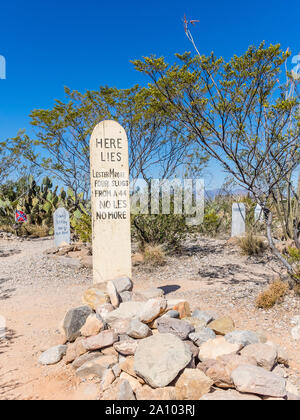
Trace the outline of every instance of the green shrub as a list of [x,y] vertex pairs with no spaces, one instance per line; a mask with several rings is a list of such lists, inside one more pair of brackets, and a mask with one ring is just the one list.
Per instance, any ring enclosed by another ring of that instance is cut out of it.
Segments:
[[91,216],[90,216],[86,214],[81,214],[81,216],[72,220],[71,219],[71,223],[76,235],[78,235],[79,239],[84,242],[92,242],[92,229]]
[[288,253],[290,258],[289,259],[291,263],[295,263],[300,261],[300,249],[299,249],[295,247],[288,247]]

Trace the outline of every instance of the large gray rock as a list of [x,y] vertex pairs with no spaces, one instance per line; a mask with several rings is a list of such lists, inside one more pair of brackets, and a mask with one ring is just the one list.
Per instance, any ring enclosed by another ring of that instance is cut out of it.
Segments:
[[127,277],[121,277],[123,278],[114,279],[113,282],[116,289],[119,294],[124,292],[127,291],[131,291],[133,287],[133,284],[131,280]]
[[152,334],[151,330],[148,326],[137,319],[133,319],[130,323],[129,329],[127,331],[128,336],[129,336],[136,339],[142,339],[147,337],[151,335]]
[[181,339],[182,340],[184,340],[188,338],[189,334],[193,332],[194,331],[194,327],[189,323],[178,319],[167,317],[163,318],[160,318],[157,322],[157,328],[160,333],[170,333],[175,335]]
[[89,306],[81,306],[68,311],[63,322],[63,327],[67,341],[73,342],[76,338],[80,336],[80,330],[85,324],[88,317],[93,312]]
[[192,313],[192,317],[206,322],[206,325],[212,321],[214,320],[214,318],[213,314],[210,313],[205,311],[202,311],[198,309],[197,309]]
[[46,351],[42,353],[39,359],[39,363],[43,365],[52,365],[57,363],[61,361],[62,357],[66,354],[67,349],[67,345],[60,345],[51,348]]
[[278,398],[285,397],[287,393],[286,388],[286,381],[282,378],[273,373],[266,370],[260,367],[255,366],[251,365],[241,365],[236,369],[232,372],[231,376],[234,384],[237,390],[241,392],[250,393],[259,395],[264,396],[274,397]]
[[155,388],[165,387],[173,381],[181,370],[185,368],[190,362],[192,358],[192,353],[186,344],[173,334],[157,334],[139,341],[135,354],[134,363],[134,369],[137,375],[144,379],[146,383]]
[[256,333],[249,331],[236,330],[232,332],[225,335],[225,338],[228,342],[233,343],[239,343],[243,345],[244,347],[247,346],[251,344],[255,344],[260,342],[260,340]]
[[216,335],[213,330],[212,330],[208,328],[203,328],[202,330],[194,332],[189,334],[189,339],[199,347],[204,343],[211,339],[215,339],[216,337]]
[[117,320],[122,319],[137,318],[138,313],[144,308],[145,304],[144,302],[140,302],[130,301],[128,302],[124,302],[120,304],[119,308],[115,309],[115,310],[102,315],[103,319],[109,324]]
[[252,344],[247,346],[241,351],[241,355],[249,358],[250,356],[256,360],[258,366],[262,367],[268,370],[272,370],[277,360],[277,352],[276,348],[267,344],[258,343],[256,344]]

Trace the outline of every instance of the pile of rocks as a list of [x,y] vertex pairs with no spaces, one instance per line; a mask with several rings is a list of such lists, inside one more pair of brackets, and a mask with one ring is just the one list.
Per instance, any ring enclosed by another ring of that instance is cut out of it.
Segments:
[[197,309],[192,312],[187,301],[166,299],[162,289],[151,289],[140,292],[132,292],[132,281],[127,278],[120,278],[103,285],[97,285],[87,290],[83,298],[85,306],[72,309],[67,313],[62,325],[62,329],[65,336],[64,344],[49,349],[40,356],[40,363],[45,365],[58,363],[64,358],[66,364],[71,364],[80,380],[96,379],[99,384],[99,399],[116,400],[222,400],[300,399],[297,388],[287,378],[288,358],[283,349],[268,340],[264,334],[257,332],[236,330],[233,320],[227,316],[219,318],[214,314]]
[[78,242],[70,245],[62,243],[61,246],[48,249],[45,253],[49,258],[53,258],[57,260],[61,263],[65,265],[75,266],[79,267],[92,268],[92,249],[90,244]]

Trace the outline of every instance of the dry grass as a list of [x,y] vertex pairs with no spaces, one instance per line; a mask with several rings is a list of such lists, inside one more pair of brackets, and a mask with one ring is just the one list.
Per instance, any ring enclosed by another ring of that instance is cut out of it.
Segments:
[[256,300],[256,306],[259,308],[268,309],[274,306],[276,303],[280,303],[283,299],[283,298],[286,294],[289,288],[288,284],[278,279],[269,285],[269,286],[266,290],[259,294]]
[[[29,236],[46,237],[50,235],[52,233],[53,235],[53,229],[49,229],[49,227],[43,226],[33,225],[28,223],[24,223],[18,227],[18,235],[21,236]],[[8,225],[2,225],[1,224],[0,229],[1,230],[5,232],[16,234],[16,231],[12,226]]]
[[241,250],[241,254],[244,255],[252,256],[256,255],[260,255],[265,251],[267,247],[263,240],[261,238],[257,237],[251,233],[248,233],[247,235],[241,238],[239,238],[239,240],[238,244]]
[[166,262],[166,255],[161,245],[147,245],[143,251],[143,253],[144,263],[148,265],[155,266],[161,266],[165,264]]

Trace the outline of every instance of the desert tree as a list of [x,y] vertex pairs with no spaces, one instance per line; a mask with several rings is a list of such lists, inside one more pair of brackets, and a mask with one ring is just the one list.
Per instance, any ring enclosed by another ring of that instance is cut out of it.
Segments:
[[193,57],[191,53],[175,54],[179,62],[169,65],[164,58],[153,56],[134,61],[135,68],[150,78],[149,91],[152,98],[152,107],[172,121],[176,121],[183,127],[186,134],[210,156],[218,161],[226,172],[235,179],[236,183],[247,189],[263,209],[269,245],[272,251],[292,274],[293,268],[275,247],[272,233],[273,213],[270,202],[277,186],[288,179],[289,174],[295,170],[299,164],[299,100],[295,97],[290,98],[285,95],[286,86],[279,83],[280,72],[290,53],[282,51],[279,45],[271,45],[267,47],[262,43],[259,47],[252,46],[241,56],[235,56],[227,62],[222,58],[216,58],[214,54],[207,56],[199,54]]
[[[105,119],[115,119],[126,129],[129,143],[129,168],[131,178],[142,177],[146,182],[150,182],[151,177],[167,178],[175,175],[180,168],[191,168],[195,157],[199,158],[197,147],[184,136],[179,123],[173,121],[172,124],[152,109],[151,100],[148,90],[135,85],[133,88],[120,90],[115,88],[103,87],[96,91],[89,91],[82,93],[65,88],[66,101],[56,101],[54,107],[48,110],[43,109],[31,111],[31,123],[35,133],[32,137],[21,131],[14,139],[16,147],[22,149],[24,157],[29,161],[56,177],[62,183],[72,189],[77,198],[83,194],[84,199],[88,199],[90,188],[89,155],[89,142],[92,131],[96,124]],[[200,156],[202,166],[206,161],[205,156]]]

